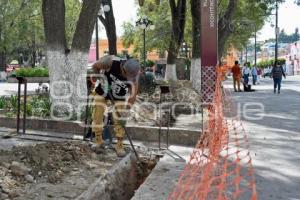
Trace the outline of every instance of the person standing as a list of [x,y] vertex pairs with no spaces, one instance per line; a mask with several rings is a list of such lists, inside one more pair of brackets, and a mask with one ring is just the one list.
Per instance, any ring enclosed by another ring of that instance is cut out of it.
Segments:
[[[236,92],[238,92],[236,91],[241,92],[240,86],[241,76],[241,71],[240,66],[238,61],[235,61],[235,65],[233,66],[231,70],[233,75],[233,79],[234,91]],[[238,88],[238,89],[237,91],[236,84]]]
[[249,70],[250,63],[245,63],[244,67],[243,68],[242,74],[243,74],[244,83],[246,84],[250,83],[249,82],[250,68]]
[[252,77],[253,85],[256,85],[258,73],[257,67],[255,66],[254,65],[251,71]]
[[140,71],[140,65],[138,61],[134,59],[130,59],[126,61],[121,60],[121,58],[112,55],[108,55],[101,58],[93,65],[94,74],[99,76],[101,80],[96,82],[92,80],[94,84],[95,90],[94,94],[93,111],[92,117],[93,121],[92,128],[95,135],[96,144],[93,144],[92,149],[96,151],[94,152],[101,153],[104,151],[104,142],[102,137],[103,129],[103,122],[104,114],[107,109],[107,105],[108,101],[111,101],[114,107],[113,111],[114,131],[116,135],[117,139],[117,143],[115,149],[118,157],[122,157],[126,155],[123,145],[123,140],[125,132],[121,118],[120,114],[125,112],[135,102],[138,89],[138,79]]
[[281,66],[283,65],[277,65],[277,64],[276,62],[271,72],[271,76],[273,77],[274,87],[274,92],[275,94],[278,87],[278,94],[280,94],[281,85],[282,77],[283,75],[285,79],[286,77],[283,67]]
[[257,70],[257,83],[260,84],[260,80],[262,75],[262,70],[263,69],[259,68]]

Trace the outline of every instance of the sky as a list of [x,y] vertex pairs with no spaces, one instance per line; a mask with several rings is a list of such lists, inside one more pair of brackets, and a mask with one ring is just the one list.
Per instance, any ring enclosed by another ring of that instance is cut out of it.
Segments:
[[[295,5],[293,0],[286,0],[286,3],[280,4],[279,9],[279,24],[280,30],[285,28],[286,33],[289,34],[294,32],[296,27],[300,27],[300,6]],[[122,24],[128,21],[135,22],[137,18],[136,15],[136,11],[138,6],[134,4],[135,0],[113,0],[113,5],[116,23],[117,33],[118,37],[122,35]],[[258,36],[258,40],[261,41],[271,38],[275,38],[275,28],[270,27],[272,23],[266,22],[265,26],[259,31]],[[106,38],[105,30],[102,24],[100,23],[99,33],[101,38]],[[269,19],[275,24],[275,16],[273,16]]]
[[[284,29],[287,34],[295,33],[294,32],[296,27],[300,28],[300,7],[295,4],[294,5],[294,0],[286,0],[286,2],[280,5],[279,8],[279,26],[280,30]],[[275,38],[275,28],[271,28],[271,23],[266,23],[262,30],[260,30],[258,36],[258,40],[262,41],[271,38]],[[273,16],[270,18],[273,24],[275,25],[275,16]]]
[[[115,19],[117,32],[118,37],[122,36],[123,31],[122,30],[122,26],[124,22],[129,22],[127,21],[134,22],[135,22],[137,18],[136,15],[138,7],[139,6],[135,5],[135,0],[112,0],[114,12]],[[102,24],[100,23],[99,30],[100,39],[101,38],[106,38],[106,35],[105,30]]]

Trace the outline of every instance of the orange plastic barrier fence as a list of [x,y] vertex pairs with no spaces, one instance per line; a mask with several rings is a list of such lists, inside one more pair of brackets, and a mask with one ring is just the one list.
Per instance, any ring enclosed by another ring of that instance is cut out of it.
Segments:
[[231,97],[226,90],[223,89],[221,84],[224,77],[222,70],[218,70],[217,74],[216,87],[213,102],[208,108],[208,118],[204,124],[205,130],[201,136],[188,162],[180,176],[177,184],[173,191],[169,195],[169,200],[228,200],[242,199],[257,200],[255,179],[251,159],[249,148],[249,142],[242,124],[236,117],[229,117],[237,112]]

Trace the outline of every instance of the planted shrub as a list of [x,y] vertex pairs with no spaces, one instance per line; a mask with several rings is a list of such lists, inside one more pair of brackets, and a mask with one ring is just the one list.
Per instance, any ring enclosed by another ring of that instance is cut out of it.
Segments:
[[28,77],[49,77],[49,73],[48,68],[38,67],[36,68],[21,68],[17,70],[16,69],[15,76]]
[[4,109],[6,105],[6,101],[5,97],[1,96],[3,97],[0,97],[0,109]]

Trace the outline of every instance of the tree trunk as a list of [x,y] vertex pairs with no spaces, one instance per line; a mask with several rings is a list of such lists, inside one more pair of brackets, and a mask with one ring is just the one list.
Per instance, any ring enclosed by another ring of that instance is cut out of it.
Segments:
[[172,37],[169,45],[166,70],[165,77],[166,80],[177,80],[176,71],[176,65],[175,63],[179,49],[181,46],[183,40],[184,34],[186,15],[186,0],[178,0],[176,5],[176,0],[169,0],[170,8],[171,8],[172,20]]
[[86,69],[89,49],[95,22],[100,5],[100,0],[83,0],[82,7],[73,39],[71,50],[67,48],[65,29],[65,7],[64,0],[56,0],[55,5],[52,0],[43,0],[42,11],[43,9],[44,25],[47,46],[46,53],[49,70],[50,87],[52,107],[52,117],[62,119],[69,119],[83,110],[86,99],[86,94],[87,90],[86,85]]
[[[5,71],[6,67],[6,58],[4,49],[0,49],[0,71]],[[3,33],[2,28],[2,24],[0,20],[0,42],[3,42],[1,41],[2,39],[2,31]]]
[[200,29],[201,31],[201,1],[195,0],[191,0],[191,6],[192,20],[193,40],[192,55],[191,66],[190,79],[192,83],[193,88],[200,94],[201,92],[201,58],[200,60],[201,54],[201,50],[200,46],[201,40]]
[[109,54],[112,55],[116,55],[117,53],[117,43],[116,28],[114,14],[113,9],[112,0],[102,0],[102,4],[104,5],[108,5],[110,6],[110,10],[109,12],[105,12],[105,18],[102,16],[99,17],[100,20],[104,26],[106,31],[107,39],[108,37]]
[[6,69],[6,59],[5,52],[0,52],[0,71],[5,71]]
[[167,62],[165,74],[165,80],[173,80],[173,81],[177,80],[176,68],[176,64],[177,52],[175,45],[175,41],[171,40],[169,46],[168,54],[167,58]]
[[218,23],[219,28],[218,35],[218,52],[219,60],[220,60],[224,53],[224,48],[227,41],[231,33],[230,27],[229,27],[236,10],[238,2],[238,0],[230,0],[225,13],[224,15],[220,17],[220,19]]

